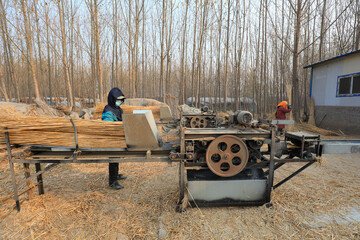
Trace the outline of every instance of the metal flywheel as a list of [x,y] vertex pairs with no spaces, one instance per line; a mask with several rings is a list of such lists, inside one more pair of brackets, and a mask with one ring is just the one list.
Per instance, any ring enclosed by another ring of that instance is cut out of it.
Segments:
[[217,138],[211,142],[207,149],[206,154],[206,161],[209,168],[212,172],[219,176],[226,177],[231,177],[237,174],[243,170],[247,164],[249,155],[247,146],[241,139],[235,136],[229,135],[224,135]]
[[207,124],[206,118],[202,116],[194,116],[196,117],[192,117],[190,123],[191,128],[206,128]]

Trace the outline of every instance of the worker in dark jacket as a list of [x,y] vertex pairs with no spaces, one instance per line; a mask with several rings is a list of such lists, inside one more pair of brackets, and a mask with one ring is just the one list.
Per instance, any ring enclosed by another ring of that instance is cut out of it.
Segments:
[[[108,99],[108,105],[106,105],[103,111],[102,116],[102,120],[107,121],[122,121],[122,115],[123,111],[120,106],[124,103],[125,99],[125,97],[121,90],[118,88],[114,88],[109,92]],[[121,174],[120,175],[118,174],[119,164],[117,163],[109,163],[109,186],[114,189],[118,190],[123,188],[123,186],[118,183],[118,180],[126,179],[126,177]]]
[[[289,104],[285,101],[281,101],[277,106],[277,110],[275,115],[276,119],[281,120],[285,120],[286,118],[286,113],[289,113],[291,111],[292,107],[291,105],[287,105]],[[278,129],[280,133],[282,133],[285,126],[284,124],[278,124]]]

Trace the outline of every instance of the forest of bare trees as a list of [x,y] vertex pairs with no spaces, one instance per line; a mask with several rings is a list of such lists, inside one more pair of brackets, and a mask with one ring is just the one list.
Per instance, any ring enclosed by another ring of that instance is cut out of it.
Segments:
[[360,0],[261,0],[257,1],[243,0],[121,0],[87,0],[83,1],[65,0],[0,0],[0,97],[8,101],[18,101],[26,97],[67,97],[69,105],[74,106],[74,98],[104,99],[111,88],[116,86],[122,89],[127,97],[147,97],[166,101],[167,96],[176,97],[181,105],[188,97],[193,97],[194,105],[199,106],[201,97],[212,97],[211,107],[221,110],[227,110],[221,99],[234,98],[232,109],[249,109],[248,104],[240,105],[240,98],[247,97],[257,101],[253,113],[260,115],[273,111],[278,102],[287,98],[286,86],[291,86],[295,116],[298,120],[308,108],[309,100],[310,73],[303,66],[351,51],[360,49]]

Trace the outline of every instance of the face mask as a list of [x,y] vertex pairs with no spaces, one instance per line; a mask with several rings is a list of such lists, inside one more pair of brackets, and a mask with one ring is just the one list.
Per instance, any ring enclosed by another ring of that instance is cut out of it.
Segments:
[[118,100],[115,102],[115,104],[118,108],[123,102],[124,101]]

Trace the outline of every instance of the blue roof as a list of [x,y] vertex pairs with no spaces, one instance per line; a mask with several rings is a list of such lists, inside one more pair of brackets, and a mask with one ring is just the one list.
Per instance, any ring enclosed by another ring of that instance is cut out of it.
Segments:
[[313,67],[317,65],[322,64],[326,62],[328,62],[334,60],[350,55],[355,54],[360,52],[360,50],[355,50],[357,51],[354,51],[341,55],[325,60],[314,63],[310,65],[305,66],[302,68],[306,69],[305,68]]

